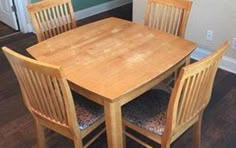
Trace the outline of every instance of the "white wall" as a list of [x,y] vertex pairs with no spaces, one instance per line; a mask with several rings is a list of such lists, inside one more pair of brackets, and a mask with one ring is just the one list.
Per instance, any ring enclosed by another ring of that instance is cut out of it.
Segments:
[[[192,10],[191,10],[188,22],[186,31],[185,38],[194,42],[198,44],[199,48],[196,49],[191,56],[193,58],[198,60],[208,55],[226,40],[231,40],[236,37],[236,0],[192,0],[193,2]],[[220,68],[232,72],[236,74],[236,50],[229,48],[224,56],[220,65]],[[146,0],[133,0],[133,21],[137,23],[143,24],[146,5]],[[213,31],[213,40],[209,41],[206,40],[206,36],[207,30]]]
[[[210,51],[214,50],[222,43],[226,40],[232,40],[232,38],[236,37],[236,0],[193,0],[193,4],[191,12],[189,18],[185,37],[188,39],[198,43],[199,47],[204,48],[202,49],[207,49]],[[226,56],[232,58],[236,61],[236,50],[229,49],[226,54]],[[208,41],[205,39],[207,30],[211,30],[214,32],[212,41]]]

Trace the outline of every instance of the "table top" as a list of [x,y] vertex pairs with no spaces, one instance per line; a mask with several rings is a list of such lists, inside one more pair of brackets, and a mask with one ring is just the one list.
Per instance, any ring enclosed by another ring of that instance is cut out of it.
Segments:
[[190,55],[192,51],[196,48],[196,44],[178,37],[156,30],[124,20],[116,18],[108,18],[83,26],[77,28],[54,37],[39,43],[27,49],[30,54],[39,61],[61,66],[67,79],[79,88],[83,89],[82,93],[86,92],[105,99],[112,102],[120,99],[126,94],[135,90],[156,78],[185,58]]

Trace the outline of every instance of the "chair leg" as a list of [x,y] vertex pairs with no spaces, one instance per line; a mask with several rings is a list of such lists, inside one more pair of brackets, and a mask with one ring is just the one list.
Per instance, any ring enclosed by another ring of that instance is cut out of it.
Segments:
[[82,138],[81,138],[79,134],[75,134],[74,139],[74,147],[77,148],[83,148]]
[[45,128],[41,125],[40,124],[37,120],[35,123],[36,123],[36,127],[37,135],[38,148],[46,148],[46,142],[45,131],[44,133]]
[[74,139],[74,147],[77,148],[82,148],[83,146],[82,141],[79,139]]
[[170,148],[170,142],[164,142],[162,143],[161,144],[161,148]]
[[200,148],[201,142],[201,129],[202,115],[200,115],[199,120],[194,124],[193,129],[193,131],[194,129],[193,134],[194,148]]

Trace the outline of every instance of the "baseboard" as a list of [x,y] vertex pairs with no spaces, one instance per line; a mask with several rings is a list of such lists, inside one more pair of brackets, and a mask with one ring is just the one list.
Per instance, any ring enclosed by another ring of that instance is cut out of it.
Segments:
[[[224,56],[223,56],[222,60],[219,66],[219,68],[230,72],[236,74],[236,61],[235,59]],[[191,54],[191,58],[196,59],[194,60],[199,60],[205,57],[211,53],[211,52],[205,49],[199,48],[198,48]]]
[[75,12],[75,19],[78,20],[91,16],[107,11],[121,6],[124,5],[128,4],[132,2],[132,0],[112,0],[114,1],[106,2],[106,3],[95,6],[79,11]]

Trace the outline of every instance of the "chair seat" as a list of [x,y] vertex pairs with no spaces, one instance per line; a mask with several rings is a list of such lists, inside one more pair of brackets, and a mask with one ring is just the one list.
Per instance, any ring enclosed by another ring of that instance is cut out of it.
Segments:
[[161,136],[163,134],[165,126],[166,120],[166,113],[170,95],[166,92],[162,90],[154,89],[145,93],[122,107],[122,111],[123,119],[137,126],[145,129],[153,133],[157,134]]
[[104,110],[103,106],[100,105],[96,103],[91,101],[84,97],[78,94],[74,93],[73,92],[73,96],[75,104],[76,112],[78,120],[79,127],[82,131],[83,130],[87,128],[94,123],[100,119],[104,116]]

